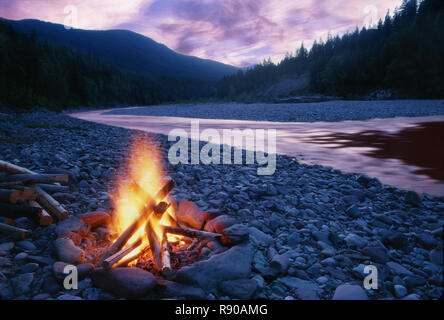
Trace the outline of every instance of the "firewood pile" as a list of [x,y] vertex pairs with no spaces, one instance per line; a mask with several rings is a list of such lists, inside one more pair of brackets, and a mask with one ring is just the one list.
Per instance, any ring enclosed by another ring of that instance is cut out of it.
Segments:
[[68,174],[40,174],[19,166],[0,160],[0,215],[9,219],[4,223],[0,223],[0,234],[8,236],[14,239],[24,239],[30,232],[30,231],[12,226],[13,219],[21,217],[26,217],[36,222],[42,226],[47,226],[53,223],[54,220],[60,221],[69,217],[68,213],[61,204],[47,193],[56,192],[67,188],[60,183],[68,183],[69,179]]

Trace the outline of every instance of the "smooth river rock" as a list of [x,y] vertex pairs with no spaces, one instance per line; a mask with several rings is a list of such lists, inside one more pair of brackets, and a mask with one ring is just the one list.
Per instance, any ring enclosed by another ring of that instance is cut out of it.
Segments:
[[109,270],[101,269],[96,269],[91,276],[94,286],[108,291],[117,296],[123,297],[131,299],[140,298],[146,295],[149,291],[153,289],[157,282],[155,278],[151,273],[139,268],[134,268],[127,267],[123,268],[114,268]]
[[337,287],[333,296],[333,300],[368,300],[368,298],[367,294],[364,289],[360,286],[356,285],[351,285],[345,284]]
[[250,275],[252,258],[253,254],[251,246],[247,244],[244,244],[235,246],[225,252],[212,256],[209,260],[197,262],[189,266],[184,267],[179,270],[176,275],[176,281],[187,284],[195,284],[206,290],[217,287],[218,283],[225,280],[230,280],[246,278]]

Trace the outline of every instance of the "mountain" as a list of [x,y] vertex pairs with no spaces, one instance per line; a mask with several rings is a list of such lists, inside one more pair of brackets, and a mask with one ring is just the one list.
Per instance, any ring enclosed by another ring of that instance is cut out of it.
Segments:
[[105,106],[109,107],[127,105],[146,105],[177,101],[194,100],[200,98],[213,97],[215,89],[213,81],[185,78],[163,77],[154,77],[123,70],[114,66],[104,63],[95,56],[64,45],[38,41],[31,35],[16,32],[10,24],[0,19],[0,107],[26,109],[42,107],[57,110],[73,107],[84,106]]
[[92,54],[104,62],[129,71],[151,76],[161,76],[207,80],[216,80],[236,72],[238,68],[211,60],[181,54],[174,51],[162,44],[140,34],[126,30],[109,30],[103,31],[75,29],[67,29],[62,25],[30,19],[16,21],[3,19],[12,25],[17,32],[28,34],[35,32],[36,39],[69,46],[75,49]]

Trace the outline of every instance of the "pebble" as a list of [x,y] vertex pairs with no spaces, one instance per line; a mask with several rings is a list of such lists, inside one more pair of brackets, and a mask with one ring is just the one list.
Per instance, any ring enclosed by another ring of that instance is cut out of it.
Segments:
[[22,252],[15,255],[14,260],[17,262],[21,262],[25,261],[28,257],[28,254],[24,252]]
[[23,249],[28,251],[32,251],[36,250],[36,247],[32,242],[25,240],[24,241],[20,241],[16,243],[17,246]]
[[404,297],[407,293],[407,289],[404,286],[400,285],[395,285],[394,288],[395,293],[396,297],[400,298]]

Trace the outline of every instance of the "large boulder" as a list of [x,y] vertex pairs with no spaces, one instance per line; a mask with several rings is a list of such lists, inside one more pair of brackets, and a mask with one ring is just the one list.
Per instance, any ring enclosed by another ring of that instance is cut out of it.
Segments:
[[139,268],[131,268],[128,267],[124,268],[115,268],[107,270],[101,268],[94,271],[91,276],[94,286],[108,291],[117,296],[133,299],[144,297],[148,292],[154,288],[157,282],[154,276],[150,273]]
[[230,280],[246,278],[250,275],[252,258],[253,254],[251,246],[247,244],[244,244],[235,246],[224,252],[213,256],[207,260],[194,263],[194,264],[182,268],[177,272],[175,280],[179,282],[192,285],[194,284],[206,290],[217,287],[219,283],[225,280]]

